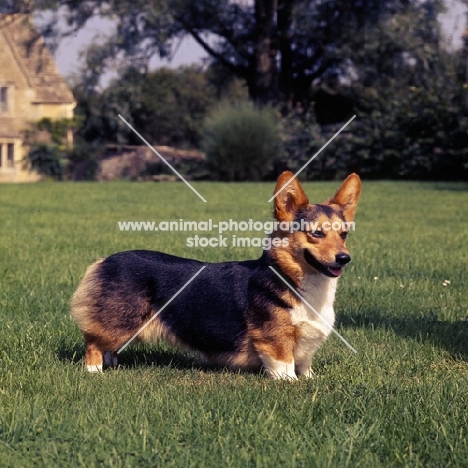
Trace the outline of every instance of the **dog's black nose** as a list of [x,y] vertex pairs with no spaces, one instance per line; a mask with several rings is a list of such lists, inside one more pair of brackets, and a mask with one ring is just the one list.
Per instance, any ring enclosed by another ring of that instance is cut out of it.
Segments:
[[349,254],[344,253],[340,253],[336,255],[335,259],[337,263],[341,265],[345,265],[351,261],[351,258]]

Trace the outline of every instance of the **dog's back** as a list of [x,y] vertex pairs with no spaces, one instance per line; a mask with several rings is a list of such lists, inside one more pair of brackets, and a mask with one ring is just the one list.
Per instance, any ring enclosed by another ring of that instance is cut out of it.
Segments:
[[[151,341],[163,338],[182,347],[197,350],[216,362],[233,361],[241,349],[247,332],[247,313],[249,296],[260,293],[251,289],[256,287],[254,277],[265,270],[264,260],[218,263],[205,263],[157,252],[140,250],[117,253],[90,266],[72,299],[72,315],[84,334],[87,342],[86,362],[90,370],[102,370],[102,353],[113,352],[124,346],[155,314],[159,314],[137,337],[137,341]],[[177,293],[203,266],[203,274],[195,279],[188,290]],[[158,311],[171,300],[169,305],[160,312]]]

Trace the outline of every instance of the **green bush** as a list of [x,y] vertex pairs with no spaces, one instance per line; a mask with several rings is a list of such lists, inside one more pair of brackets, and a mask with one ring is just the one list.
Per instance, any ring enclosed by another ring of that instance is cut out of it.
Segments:
[[262,180],[268,177],[271,172],[279,150],[280,144],[274,112],[268,108],[258,108],[248,102],[241,102],[222,106],[206,120],[203,145],[212,177],[216,179],[225,181]]
[[55,180],[95,180],[98,167],[96,153],[96,149],[88,145],[80,145],[72,149],[64,149],[54,144],[33,143],[25,161],[26,165],[40,174]]
[[[282,145],[282,154],[277,166],[277,174],[285,170],[289,170],[295,173],[301,169],[320,149],[326,142],[313,112],[304,113],[300,112],[293,112],[281,119],[279,127]],[[325,152],[312,161],[300,172],[300,179],[315,179],[313,180],[334,178],[335,174],[330,175],[327,169],[332,152]]]
[[30,150],[26,159],[31,168],[40,174],[49,177],[59,180],[63,177],[64,162],[61,157],[61,153],[56,144],[38,144],[33,145]]
[[365,99],[360,99],[357,120],[353,122],[351,138],[338,141],[336,147],[341,159],[348,164],[353,163],[354,169],[367,178],[398,178],[422,180],[465,180],[468,175],[468,116],[461,84],[449,80],[450,76],[446,75],[440,78],[436,77],[424,87],[422,86],[399,89],[390,88],[386,94],[381,90],[367,107]]
[[68,163],[66,173],[66,179],[77,181],[88,180],[95,180],[99,166],[97,158],[98,148],[92,145],[90,145],[78,140],[77,145],[67,153],[67,159]]
[[[459,180],[466,180],[468,176],[468,109],[466,93],[463,82],[455,73],[453,64],[449,62],[440,65],[439,73],[416,85],[398,82],[373,88],[355,85],[351,90],[356,118],[328,147],[301,172],[301,177],[308,180],[329,179],[341,179],[351,172],[357,172],[363,177],[369,179]],[[321,146],[339,130],[345,122],[319,127],[312,112],[297,115],[293,114],[282,119],[280,127],[283,145],[282,168],[287,168],[295,172],[313,156]]]
[[175,69],[161,68],[152,72],[146,73],[130,68],[123,72],[118,79],[114,80],[100,93],[81,85],[74,87],[74,93],[78,103],[76,114],[82,119],[75,134],[91,144],[100,144],[111,143],[137,145],[142,145],[141,139],[116,116],[120,114],[147,140],[152,144],[170,146],[180,148],[198,148],[200,144],[204,119],[216,98],[216,90],[208,81],[202,68],[194,65]]

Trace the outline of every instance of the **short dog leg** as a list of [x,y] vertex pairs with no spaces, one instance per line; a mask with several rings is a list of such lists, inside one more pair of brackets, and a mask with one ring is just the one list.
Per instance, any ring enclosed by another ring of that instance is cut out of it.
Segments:
[[296,340],[294,351],[294,357],[296,365],[296,371],[298,375],[302,375],[308,378],[313,378],[315,375],[311,367],[312,360],[316,352],[324,342],[328,334],[322,332],[319,328],[310,326],[306,324],[303,324],[300,329],[302,336]]
[[101,350],[97,347],[95,343],[87,343],[86,350],[85,359],[88,372],[93,372],[91,373],[99,372],[103,372],[103,356]]
[[104,354],[104,363],[105,367],[109,368],[116,367],[118,363],[118,357],[117,352],[113,351],[106,351]]
[[270,356],[266,354],[259,354],[265,369],[272,378],[276,379],[297,380],[295,369],[294,360],[288,362],[277,360]]
[[296,369],[298,375],[302,375],[307,378],[313,378],[315,377],[315,373],[313,371],[311,366],[310,365],[304,366],[306,365],[302,366],[297,366]]
[[312,360],[314,353],[312,352],[306,356],[302,356],[300,360],[296,360],[296,371],[298,375],[302,375],[306,377],[307,378],[314,378],[315,376],[311,366]]

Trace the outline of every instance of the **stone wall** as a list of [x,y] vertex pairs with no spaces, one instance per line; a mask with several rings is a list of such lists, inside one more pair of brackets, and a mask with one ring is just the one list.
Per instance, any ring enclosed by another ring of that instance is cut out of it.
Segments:
[[[147,146],[131,146],[107,145],[100,159],[97,175],[97,179],[102,181],[125,178],[132,180],[171,180],[173,176],[177,177],[165,163]],[[164,146],[155,146],[154,148],[160,153],[162,157],[186,178],[193,179],[201,179],[209,177],[206,168],[205,157],[203,153],[193,150],[180,150]]]

